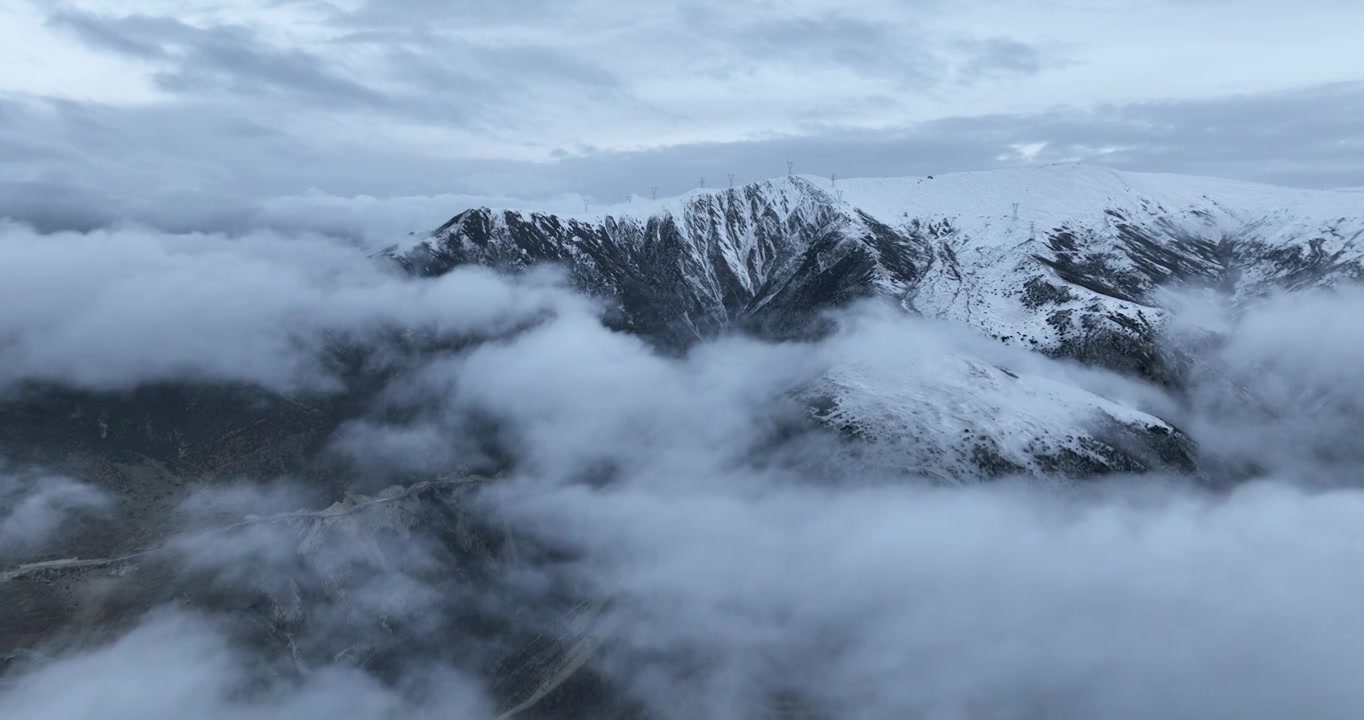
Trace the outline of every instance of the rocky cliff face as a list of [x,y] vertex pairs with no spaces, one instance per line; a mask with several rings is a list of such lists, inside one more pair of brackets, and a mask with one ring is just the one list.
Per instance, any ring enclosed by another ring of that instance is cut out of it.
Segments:
[[408,268],[424,274],[439,274],[461,264],[475,263],[514,270],[549,262],[568,267],[582,290],[615,302],[621,327],[679,347],[735,327],[777,335],[802,334],[817,311],[866,295],[875,287],[904,288],[927,267],[926,247],[866,216],[849,211],[807,180],[795,179],[762,183],[731,191],[692,196],[649,216],[611,215],[592,220],[484,209],[464,211],[435,232],[429,241],[396,258]]

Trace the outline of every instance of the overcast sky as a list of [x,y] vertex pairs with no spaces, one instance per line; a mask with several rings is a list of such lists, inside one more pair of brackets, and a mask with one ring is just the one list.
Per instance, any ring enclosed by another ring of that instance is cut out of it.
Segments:
[[1129,169],[1209,174],[1313,187],[1364,186],[1364,4],[1354,0],[1013,0],[661,0],[645,3],[589,0],[5,0],[0,11],[0,212],[45,227],[92,227],[128,217],[175,229],[229,227],[280,209],[363,195],[454,211],[467,195],[543,199],[572,192],[612,202],[657,186],[666,195],[734,173],[740,182],[782,174],[789,158],[801,172],[848,176],[928,174],[1030,163],[1084,161]]

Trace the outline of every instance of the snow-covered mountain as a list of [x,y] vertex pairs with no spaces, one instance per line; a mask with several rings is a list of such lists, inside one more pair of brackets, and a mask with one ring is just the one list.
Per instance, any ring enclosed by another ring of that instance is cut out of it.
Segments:
[[926,354],[900,363],[852,362],[835,365],[807,391],[813,416],[846,437],[834,452],[837,463],[874,477],[906,476],[931,479],[946,484],[964,484],[1010,476],[1041,478],[1083,478],[1113,473],[1192,472],[1197,470],[1196,446],[1188,436],[1167,421],[1059,380],[1015,373],[975,358],[954,354]]
[[[1107,369],[1172,388],[1180,388],[1188,359],[1180,347],[1162,340],[1178,292],[1216,292],[1244,304],[1275,290],[1293,290],[1360,280],[1364,206],[1358,193],[1291,190],[1217,179],[1117,172],[1096,167],[1065,165],[917,178],[830,180],[800,175],[563,216],[489,208],[466,210],[414,245],[389,251],[406,269],[435,275],[469,262],[516,270],[543,263],[564,265],[580,288],[613,303],[620,327],[677,347],[733,329],[777,337],[806,337],[823,331],[822,311],[860,297],[880,297],[911,313],[960,324],[1005,343]],[[1051,379],[1014,373],[969,356],[935,359],[933,372],[837,365],[809,395],[813,415],[862,442],[855,459],[871,466],[953,479],[1014,473],[1083,475],[1196,466],[1193,442],[1165,420]]]
[[731,189],[699,190],[668,200],[643,201],[572,216],[483,208],[464,211],[414,246],[391,251],[405,267],[432,275],[469,262],[516,269],[547,262],[566,265],[581,288],[616,302],[623,327],[679,346],[733,327],[786,337],[806,333],[820,310],[862,296],[882,296],[915,313],[960,322],[1005,342],[1177,385],[1179,360],[1156,342],[1167,320],[1165,290],[1214,287],[1242,301],[1274,290],[1331,284],[1364,276],[1359,241],[1364,232],[1364,201],[1358,193],[1293,190],[1216,179],[1118,172],[1089,166],[1063,165],[915,178],[829,180],[806,176],[779,178]]
[[[676,350],[729,330],[823,341],[771,349],[715,391],[725,396],[780,360],[801,359],[772,389],[733,405],[704,402],[676,430],[670,396],[708,384],[707,378],[615,407],[592,391],[521,404],[553,384],[574,385],[576,373],[525,386],[546,367],[531,363],[485,404],[471,389],[508,368],[498,353],[464,385],[468,354],[503,344],[529,354],[564,343],[514,345],[517,335],[538,331],[542,310],[512,329],[451,337],[386,327],[362,340],[342,338],[318,361],[341,381],[337,390],[287,393],[245,383],[169,379],[120,391],[37,383],[0,398],[0,459],[45,471],[35,485],[79,477],[110,498],[51,546],[0,557],[0,681],[46,667],[50,639],[106,632],[168,602],[211,611],[235,628],[232,642],[269,661],[252,665],[264,683],[343,664],[388,679],[428,664],[465,668],[484,681],[501,717],[649,717],[611,670],[621,659],[618,607],[636,603],[623,583],[557,583],[553,568],[575,565],[584,549],[538,530],[572,514],[510,516],[518,502],[626,502],[630,522],[655,518],[634,493],[642,482],[709,482],[672,457],[696,455],[695,430],[725,409],[742,413],[708,439],[752,425],[752,434],[702,470],[752,459],[735,478],[797,468],[799,480],[842,482],[911,478],[951,485],[1019,475],[1043,483],[1131,473],[1134,481],[1266,478],[1275,469],[1251,467],[1265,453],[1220,457],[1216,433],[1176,415],[1200,388],[1185,360],[1199,352],[1166,338],[1183,290],[1204,290],[1245,306],[1269,293],[1356,282],[1363,273],[1364,193],[1296,191],[1223,181],[1064,166],[922,178],[839,180],[798,176],[567,216],[486,208],[463,211],[439,229],[386,255],[413,273],[433,276],[472,262],[516,271],[546,262],[565,266],[576,284],[615,306],[614,324]],[[1295,445],[1354,480],[1359,456],[1347,450],[1360,414],[1355,371],[1327,373],[1300,395],[1268,378],[1268,403],[1255,396],[1262,366],[1255,356],[1217,379],[1232,388],[1215,418],[1225,423],[1244,408],[1276,420],[1237,444]],[[658,358],[636,342],[613,344],[561,364],[579,369],[625,347],[648,359],[651,370],[620,386],[632,392],[697,358]],[[571,449],[566,493],[556,472],[538,486],[532,443],[550,437]],[[879,298],[885,307],[826,324],[823,311],[859,298]],[[601,414],[625,418],[594,430],[559,441],[563,428]],[[1339,431],[1281,432],[1313,413],[1326,416]],[[1114,371],[1125,377],[1048,361],[1030,350]],[[617,373],[608,366],[601,386],[614,391]],[[1008,524],[983,537],[1008,542]],[[254,480],[288,479],[279,492]],[[942,322],[905,323],[902,312]]]

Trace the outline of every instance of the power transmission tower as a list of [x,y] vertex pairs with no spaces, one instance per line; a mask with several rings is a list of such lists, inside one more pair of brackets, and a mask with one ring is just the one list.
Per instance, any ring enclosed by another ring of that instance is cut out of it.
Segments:
[[706,181],[705,177],[701,177],[699,181],[699,186],[702,190],[706,187]]
[[733,188],[735,175],[732,173],[728,173],[728,183],[730,188]]
[[831,175],[831,186],[835,187],[836,189],[837,183],[837,174],[835,173]]
[[787,161],[786,163],[789,177],[793,174],[793,165],[794,165],[793,161]]
[[651,186],[651,200],[656,200],[657,198],[658,186]]

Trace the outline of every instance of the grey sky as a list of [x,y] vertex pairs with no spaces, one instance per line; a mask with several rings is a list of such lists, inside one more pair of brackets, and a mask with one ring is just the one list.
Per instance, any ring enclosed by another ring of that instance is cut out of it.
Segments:
[[[1364,26],[1364,5],[1348,0],[1304,0],[1291,5],[1263,0],[1030,0],[870,0],[854,4],[820,0],[618,2],[610,0],[502,3],[424,0],[192,0],[15,0],[0,9],[0,212],[44,227],[93,228],[126,217],[173,229],[232,229],[257,222],[270,204],[314,190],[330,196],[416,197],[501,195],[538,200],[570,192],[615,201],[631,193],[680,192],[703,176],[749,180],[780,174],[789,158],[804,172],[849,176],[922,174],[1056,161],[1086,161],[1130,169],[1198,173],[1321,187],[1364,185],[1364,52],[1352,29]],[[440,220],[431,201],[433,217],[410,215],[402,227]]]

